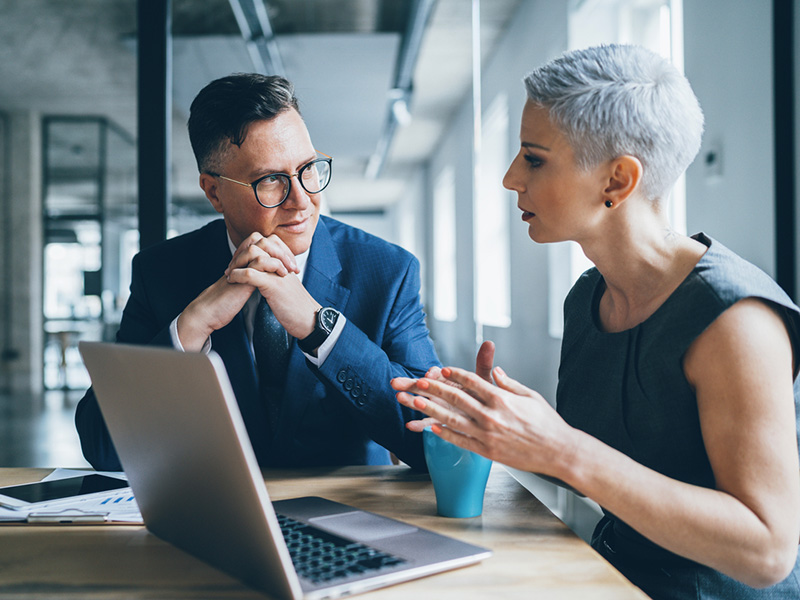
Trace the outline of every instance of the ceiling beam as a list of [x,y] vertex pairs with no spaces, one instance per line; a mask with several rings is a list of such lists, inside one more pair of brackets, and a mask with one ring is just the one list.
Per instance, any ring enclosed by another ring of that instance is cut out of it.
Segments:
[[257,72],[268,75],[275,75],[286,76],[285,69],[272,27],[265,3],[261,0],[229,0],[232,9],[254,67]]
[[413,75],[419,54],[423,36],[437,0],[414,0],[410,14],[409,22],[402,41],[395,70],[394,86],[390,92],[388,102],[387,118],[384,130],[368,163],[365,175],[368,179],[376,179],[381,173],[396,130],[398,125],[410,119],[408,109],[413,89]]

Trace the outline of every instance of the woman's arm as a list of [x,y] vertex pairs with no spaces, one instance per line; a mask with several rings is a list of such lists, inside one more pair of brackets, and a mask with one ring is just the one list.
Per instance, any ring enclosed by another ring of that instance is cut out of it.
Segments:
[[403,392],[397,397],[444,423],[442,437],[507,465],[556,477],[591,498],[651,540],[673,552],[709,566],[754,587],[765,587],[783,580],[794,566],[800,532],[800,482],[792,378],[792,349],[783,320],[762,301],[744,299],[725,312],[692,344],[683,364],[688,379],[695,388],[704,440],[717,483],[717,490],[682,483],[651,470],[587,434],[568,426],[541,396],[509,378],[497,367],[493,372],[497,388],[460,369],[443,369],[444,376],[470,391],[470,395],[435,381],[397,380],[394,388],[427,397],[436,395],[464,413],[464,417],[449,411],[442,405]]

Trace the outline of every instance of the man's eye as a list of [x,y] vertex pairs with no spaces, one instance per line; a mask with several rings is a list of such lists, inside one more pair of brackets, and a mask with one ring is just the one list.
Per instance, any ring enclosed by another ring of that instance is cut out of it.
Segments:
[[276,175],[272,175],[266,177],[259,182],[259,186],[263,186],[268,187],[278,185],[281,183],[281,177]]

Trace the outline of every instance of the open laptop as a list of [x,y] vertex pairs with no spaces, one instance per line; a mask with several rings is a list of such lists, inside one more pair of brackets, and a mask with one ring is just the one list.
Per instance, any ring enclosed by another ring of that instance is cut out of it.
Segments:
[[281,598],[332,598],[361,592],[475,563],[489,556],[491,552],[411,525],[314,496],[271,503],[222,360],[214,353],[185,353],[163,348],[82,341],[79,347],[110,433],[148,530],[152,533],[254,587]]

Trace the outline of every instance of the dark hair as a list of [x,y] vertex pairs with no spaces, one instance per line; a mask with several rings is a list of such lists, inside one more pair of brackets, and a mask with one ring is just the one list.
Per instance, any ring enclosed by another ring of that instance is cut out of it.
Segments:
[[200,173],[215,172],[229,143],[239,146],[244,142],[250,123],[261,120],[269,120],[289,109],[299,110],[292,83],[281,76],[267,76],[255,73],[236,73],[213,81],[199,92],[191,104],[188,125],[189,136]]

